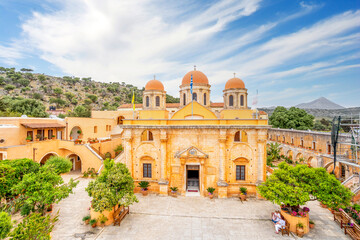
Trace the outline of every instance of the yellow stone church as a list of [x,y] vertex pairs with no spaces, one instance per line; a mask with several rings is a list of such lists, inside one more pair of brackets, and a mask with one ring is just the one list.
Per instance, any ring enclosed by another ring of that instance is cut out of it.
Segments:
[[[178,187],[180,194],[186,196],[207,196],[207,187],[215,187],[215,195],[221,198],[230,197],[239,193],[239,186],[247,187],[249,194],[256,195],[256,186],[266,179],[266,140],[269,127],[266,113],[248,108],[247,90],[243,81],[234,77],[227,81],[223,93],[224,103],[211,103],[211,86],[206,75],[200,71],[194,69],[185,75],[180,86],[180,103],[166,103],[166,92],[162,83],[155,79],[148,82],[143,93],[143,104],[135,104],[135,111],[132,104],[124,104],[116,111],[92,111],[92,118],[67,118],[63,121],[51,119],[21,118],[0,118],[0,135],[4,136],[0,145],[0,159],[30,158],[43,164],[52,154],[71,158],[74,171],[86,171],[91,166],[97,171],[101,171],[103,165],[104,153],[110,154],[116,161],[125,163],[131,172],[136,183],[143,180],[150,181],[150,192],[167,195],[171,187]],[[116,157],[113,149],[120,144],[123,144],[124,151]],[[91,141],[94,138],[105,140],[98,142]],[[29,135],[32,141],[24,141]],[[190,84],[193,79],[192,95]]]

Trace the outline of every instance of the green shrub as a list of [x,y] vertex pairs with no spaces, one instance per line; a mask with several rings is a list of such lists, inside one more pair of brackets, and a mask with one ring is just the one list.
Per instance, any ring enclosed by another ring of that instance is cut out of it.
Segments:
[[178,187],[170,187],[171,191],[176,192],[178,191]]
[[210,194],[213,194],[215,190],[216,189],[212,187],[208,187],[207,190]]
[[247,193],[247,188],[245,187],[240,187],[239,190],[240,190],[242,194],[246,195]]
[[141,181],[138,183],[138,187],[142,188],[143,190],[147,190],[150,185],[148,181]]
[[0,212],[0,239],[3,239],[7,237],[12,227],[11,217],[8,213],[2,212]]
[[28,204],[29,203],[24,203],[22,207],[21,208],[20,212],[22,216],[26,216],[30,214],[30,213],[33,209],[32,205]]
[[89,222],[90,225],[96,224],[97,222],[97,220],[95,219],[91,219]]
[[82,220],[82,221],[86,221],[91,219],[91,216],[89,215],[85,216],[84,216]]
[[56,173],[59,174],[65,173],[70,171],[72,167],[72,163],[69,159],[57,156],[51,156],[46,162],[44,166],[44,167],[48,167],[53,168]]
[[111,159],[111,154],[112,153],[109,152],[105,153],[105,157],[104,155],[105,159]]

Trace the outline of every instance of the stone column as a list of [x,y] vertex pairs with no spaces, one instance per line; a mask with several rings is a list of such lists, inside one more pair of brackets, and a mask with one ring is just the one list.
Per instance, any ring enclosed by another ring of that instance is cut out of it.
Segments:
[[160,145],[161,143],[160,150],[161,155],[160,170],[160,178],[159,182],[160,194],[163,195],[168,195],[168,188],[169,182],[167,179],[166,169],[167,153],[167,134],[165,130],[162,130],[160,134]]
[[226,181],[225,172],[225,162],[226,142],[226,130],[220,130],[219,143],[219,155],[220,153],[219,160],[219,179],[217,183],[218,189],[218,197],[221,198],[227,198],[227,189],[228,185]]
[[125,163],[127,167],[132,174],[133,178],[135,175],[132,168],[132,140],[131,131],[129,130],[127,130],[124,135],[123,141],[124,139],[125,143],[124,149],[125,157]]

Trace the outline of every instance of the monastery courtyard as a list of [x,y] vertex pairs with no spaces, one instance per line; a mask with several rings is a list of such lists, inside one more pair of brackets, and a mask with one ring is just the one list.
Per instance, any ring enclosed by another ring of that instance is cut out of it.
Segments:
[[[60,210],[59,220],[52,233],[53,240],[88,239],[100,240],[111,239],[127,239],[131,240],[142,239],[169,239],[174,240],[179,239],[212,239],[216,240],[227,239],[299,239],[293,235],[287,236],[276,235],[273,224],[270,220],[271,212],[279,208],[266,200],[250,199],[243,203],[235,198],[211,200],[203,197],[162,197],[151,194],[145,197],[137,193],[139,201],[130,207],[130,214],[122,221],[121,226],[108,226],[104,228],[92,228],[88,225],[83,225],[82,217],[88,214],[91,200],[84,188],[92,180],[79,178],[80,183],[71,195],[55,206],[55,213]],[[302,239],[323,239],[332,240],[349,239],[333,220],[332,215],[328,210],[321,208],[318,201],[307,203],[310,210],[310,217],[317,225]],[[70,177],[65,175],[65,181]]]

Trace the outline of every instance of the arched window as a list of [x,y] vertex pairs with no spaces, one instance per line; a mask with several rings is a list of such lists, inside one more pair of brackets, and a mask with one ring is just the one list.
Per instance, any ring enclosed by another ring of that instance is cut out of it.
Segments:
[[146,96],[146,107],[149,107],[149,96]]
[[185,107],[186,103],[186,94],[184,92],[183,97],[183,104]]
[[160,97],[158,96],[156,96],[156,106],[159,107],[160,105]]
[[247,135],[248,134],[244,131],[237,131],[235,134],[234,138],[234,142],[248,142]]
[[240,97],[240,105],[243,106],[244,106],[244,97],[242,94]]
[[230,95],[229,98],[229,106],[233,106],[233,95]]
[[193,100],[197,101],[197,93],[193,93]]
[[205,92],[204,94],[204,105],[206,105],[207,101],[207,96]]
[[153,141],[153,135],[151,131],[147,130],[146,130],[142,133],[141,140],[144,141]]
[[236,142],[240,142],[240,131],[238,131],[235,133],[234,140]]

